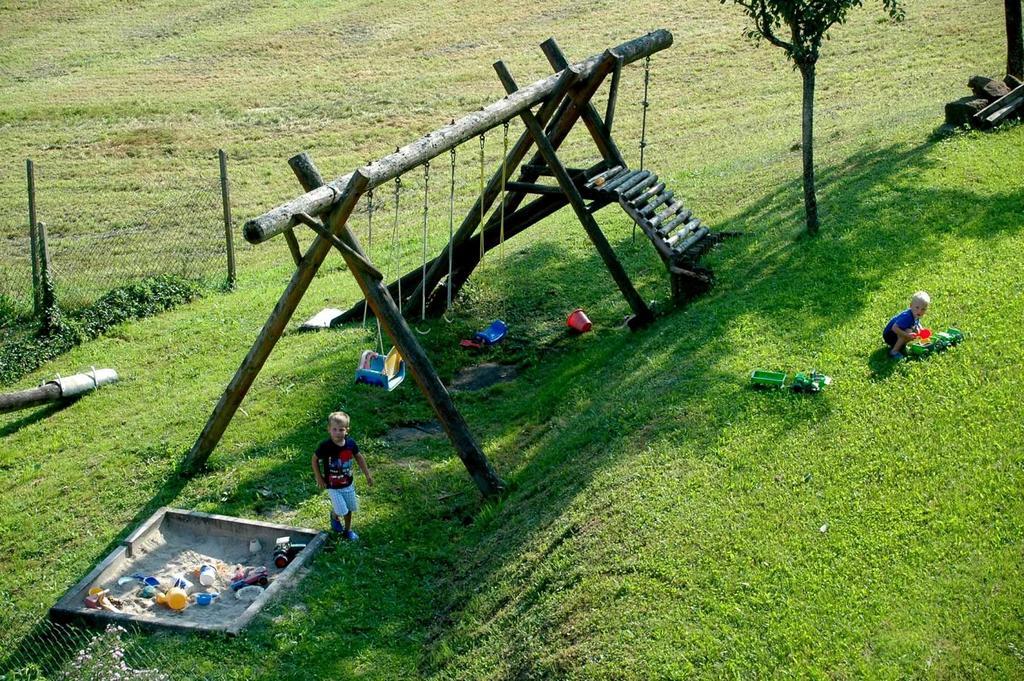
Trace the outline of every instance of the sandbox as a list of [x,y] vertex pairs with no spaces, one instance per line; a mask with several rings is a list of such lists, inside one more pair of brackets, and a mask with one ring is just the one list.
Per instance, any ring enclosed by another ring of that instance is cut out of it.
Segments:
[[[85,620],[102,625],[115,622],[192,631],[212,631],[237,635],[276,593],[299,579],[301,569],[323,545],[327,534],[315,530],[164,507],[157,511],[80,581],[65,593],[49,612],[54,621]],[[166,592],[180,575],[191,582],[189,606],[177,611],[151,597],[144,597],[145,577],[151,577],[160,583],[156,592]],[[241,600],[230,586],[238,571],[265,565],[269,584],[254,600]],[[295,544],[306,544],[305,548],[295,553],[286,567],[279,569],[274,562],[275,541],[286,536]],[[86,600],[93,588],[109,590],[100,607],[87,607]],[[202,585],[196,572],[202,564],[213,566],[212,585]],[[209,605],[199,605],[196,597],[203,593],[217,594]]]

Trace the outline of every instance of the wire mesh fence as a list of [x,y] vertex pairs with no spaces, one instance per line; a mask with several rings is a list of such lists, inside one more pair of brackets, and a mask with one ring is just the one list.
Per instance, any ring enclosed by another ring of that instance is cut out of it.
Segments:
[[[94,184],[80,185],[61,177],[59,169],[36,165],[37,221],[45,224],[45,251],[49,261],[48,271],[59,308],[69,312],[89,305],[113,288],[155,276],[169,275],[211,284],[227,280],[227,250],[221,185],[214,166],[206,177],[181,178],[172,185],[143,193],[113,168]],[[0,231],[0,304],[10,311],[31,312],[34,306],[32,247],[26,218],[20,225],[2,225]]]
[[[192,280],[226,279],[225,237],[221,213],[220,185],[215,180],[167,194],[163,204],[130,216],[119,216],[89,230],[89,225],[76,224],[73,218],[64,217],[60,236],[50,236],[51,273],[59,304],[66,309],[85,306],[93,302],[114,285],[123,285],[147,277],[162,275],[173,275]],[[50,235],[56,231],[48,225]]]
[[171,662],[152,646],[148,645],[143,633],[130,625],[110,625],[103,629],[91,629],[44,620],[17,647],[0,652],[0,678],[4,681],[122,681],[170,681],[187,678],[177,662]]
[[0,311],[31,311],[33,304],[33,293],[31,248],[27,228],[22,235],[9,234],[0,238]]

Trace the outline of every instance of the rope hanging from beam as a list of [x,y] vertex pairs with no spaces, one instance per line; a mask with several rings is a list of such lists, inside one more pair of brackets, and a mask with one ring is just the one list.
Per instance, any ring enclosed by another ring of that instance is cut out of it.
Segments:
[[446,284],[446,307],[443,317],[447,322],[451,323],[447,316],[450,310],[452,303],[452,285],[453,267],[454,212],[455,179],[456,161],[456,149],[454,146],[450,151],[450,181],[449,204],[449,237],[447,250],[448,252],[448,272]]
[[[485,154],[485,133],[481,133],[479,137],[479,190],[480,196],[484,196],[485,186],[484,174]],[[484,226],[485,208],[484,202],[480,200],[479,204],[480,208],[479,225],[480,234],[479,241],[479,261],[482,266],[485,254]]]
[[[428,230],[429,208],[429,177],[430,163],[429,160],[424,163],[424,183],[423,206],[422,252],[421,269],[421,281],[425,280],[426,276],[427,260],[427,246]],[[426,287],[421,285],[421,323],[426,320]],[[422,335],[429,333],[429,329],[424,331],[417,328],[416,331]]]
[[[400,204],[401,189],[402,185],[401,176],[395,178],[393,195],[394,211],[391,244],[391,258],[389,259],[387,279],[390,280],[393,268],[396,273],[400,271],[399,261],[398,240],[398,231]],[[401,279],[399,276],[398,281],[397,297],[399,309],[401,308],[402,294],[402,288]],[[383,354],[383,345],[381,340],[381,354]]]
[[[373,236],[372,222],[373,212],[373,189],[370,189],[367,195],[368,236],[367,247],[366,252],[368,257],[372,262]],[[362,325],[365,329],[366,318],[367,319],[368,306],[364,306],[363,310]],[[379,322],[378,324],[378,334],[379,332]]]
[[[649,91],[650,71],[650,57],[649,55],[644,58],[643,99],[641,104],[642,108],[642,117],[641,138],[639,144],[640,157],[639,164],[639,170],[643,171],[644,167],[645,153],[645,149],[647,145],[646,137],[647,121],[647,115],[649,107],[649,100],[648,95]],[[637,226],[634,221],[632,232],[632,242],[635,246],[636,240],[636,234]]]

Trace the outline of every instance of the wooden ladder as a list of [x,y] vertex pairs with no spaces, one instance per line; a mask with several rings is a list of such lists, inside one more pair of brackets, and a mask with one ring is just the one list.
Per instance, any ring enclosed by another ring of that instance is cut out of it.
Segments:
[[705,291],[711,285],[712,275],[710,270],[697,266],[697,258],[722,236],[711,232],[655,174],[648,170],[634,170],[621,166],[615,166],[588,180],[584,187],[593,195],[604,198],[615,197],[622,208],[646,234],[665,264],[671,276],[673,296],[678,300],[692,297]]

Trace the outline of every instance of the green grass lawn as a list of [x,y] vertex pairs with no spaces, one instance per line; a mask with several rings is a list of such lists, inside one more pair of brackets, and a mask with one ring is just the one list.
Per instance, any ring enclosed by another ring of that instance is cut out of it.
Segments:
[[[547,74],[537,43],[554,34],[570,57],[581,58],[662,25],[673,31],[676,44],[653,60],[649,164],[716,229],[743,231],[706,257],[719,278],[712,292],[637,334],[619,328],[627,307],[571,214],[564,211],[509,243],[503,262],[490,256],[455,308],[453,321],[415,323],[442,378],[481,360],[458,349],[457,341],[500,314],[513,333],[485,359],[519,365],[517,380],[454,399],[510,489],[502,501],[484,505],[445,439],[399,447],[383,437],[390,428],[432,417],[412,380],[390,395],[350,383],[359,352],[375,343],[372,327],[283,337],[202,475],[185,482],[175,472],[291,275],[284,243],[242,249],[239,289],[111,330],[5,390],[92,365],[115,367],[123,380],[63,408],[43,407],[0,417],[0,659],[20,661],[32,653],[32,632],[54,601],[155,509],[164,505],[326,528],[327,502],[310,477],[308,460],[331,409],[347,409],[378,484],[362,492],[358,546],[332,541],[305,578],[236,638],[148,635],[144,645],[178,678],[662,678],[717,677],[1018,678],[1024,675],[1021,503],[1024,455],[1020,410],[1024,184],[1024,126],[937,138],[943,102],[962,96],[969,75],[998,73],[1004,53],[1000,4],[921,0],[899,27],[886,24],[877,9],[859,10],[827,46],[820,68],[817,130],[822,234],[802,237],[798,79],[776,50],[746,44],[739,10],[709,2],[452,7],[441,3],[71,3],[58,9],[30,3],[0,7],[0,147],[11,162],[0,169],[0,231],[16,234],[24,210],[23,157],[36,159],[54,211],[75,210],[85,226],[125,198],[154,206],[221,146],[232,154],[237,218],[259,214],[298,192],[284,159],[307,148],[326,175],[337,176],[501,95],[489,63],[504,57],[522,84]],[[893,365],[880,350],[880,328],[920,288],[933,294],[927,324],[965,330],[965,344],[926,361]],[[650,245],[632,242],[629,219],[611,207],[597,216],[645,299],[668,303],[668,279]],[[422,178],[413,172],[402,205],[401,264],[378,235],[372,256],[391,271],[419,262]],[[754,392],[746,384],[752,368],[800,370],[814,366],[835,379],[822,396]],[[295,317],[354,301],[356,286],[333,255]],[[620,146],[636,159],[641,70],[626,69],[616,125]],[[447,239],[446,166],[432,167],[431,250]],[[471,206],[477,174],[475,143],[460,150],[458,210]],[[588,310],[596,332],[573,339],[563,335],[565,314],[579,305]],[[582,138],[565,150],[574,165],[593,159]],[[386,196],[374,232],[390,229]],[[486,156],[496,158],[502,141],[490,135]]]

